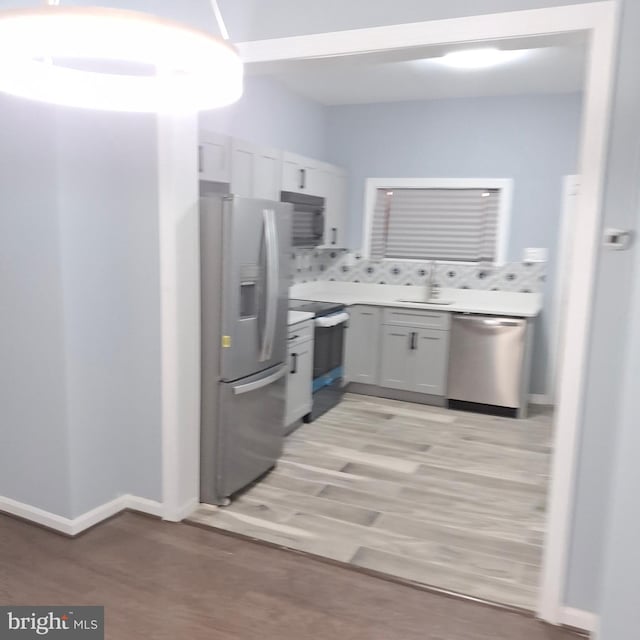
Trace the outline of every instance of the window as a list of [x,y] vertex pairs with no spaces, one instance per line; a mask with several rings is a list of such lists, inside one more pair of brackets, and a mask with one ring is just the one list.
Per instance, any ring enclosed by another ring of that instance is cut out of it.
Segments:
[[367,184],[367,212],[365,223],[365,251],[372,260],[435,260],[449,262],[478,263],[482,262],[503,263],[510,199],[510,180],[428,180],[368,179]]

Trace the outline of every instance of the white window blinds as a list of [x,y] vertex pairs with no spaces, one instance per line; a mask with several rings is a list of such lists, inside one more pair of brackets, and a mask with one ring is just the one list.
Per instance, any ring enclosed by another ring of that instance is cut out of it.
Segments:
[[397,189],[378,189],[376,199],[371,232],[371,258],[459,261],[470,262],[494,262],[496,258],[497,233],[500,193],[499,189],[452,188],[448,189],[422,188],[401,188]]

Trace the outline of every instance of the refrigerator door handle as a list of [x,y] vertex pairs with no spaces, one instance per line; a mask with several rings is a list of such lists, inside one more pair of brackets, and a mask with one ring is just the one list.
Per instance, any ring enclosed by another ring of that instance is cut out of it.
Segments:
[[287,371],[287,367],[282,366],[277,372],[259,380],[233,387],[233,392],[235,395],[239,395],[257,390],[267,386],[277,381],[286,375]]
[[264,330],[262,334],[262,345],[260,357],[261,361],[269,360],[272,355],[276,327],[278,284],[279,278],[278,269],[279,253],[277,232],[275,218],[275,211],[271,209],[264,209],[263,213],[265,245],[266,253],[266,307],[264,325]]

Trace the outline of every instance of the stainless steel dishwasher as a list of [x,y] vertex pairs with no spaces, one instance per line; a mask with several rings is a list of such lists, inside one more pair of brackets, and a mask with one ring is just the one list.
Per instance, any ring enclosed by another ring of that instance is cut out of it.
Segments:
[[450,408],[477,410],[509,416],[522,417],[526,416],[530,336],[527,319],[465,314],[455,314],[452,319],[450,339],[448,386],[447,391]]

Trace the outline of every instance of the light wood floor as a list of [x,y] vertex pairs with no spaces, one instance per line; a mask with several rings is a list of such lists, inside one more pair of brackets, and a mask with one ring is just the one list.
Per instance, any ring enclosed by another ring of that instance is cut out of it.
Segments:
[[550,628],[530,617],[420,591],[327,564],[300,555],[237,539],[210,529],[165,522],[126,512],[72,540],[0,514],[0,602],[4,605],[105,605],[106,640],[559,640],[570,640],[577,637],[565,630]]
[[190,517],[193,521],[441,589],[530,610],[535,609],[543,540],[552,430],[551,410],[534,409],[527,420],[491,417],[347,393],[342,403],[313,423],[303,426],[287,438],[284,455],[275,470],[225,508],[202,506]]

